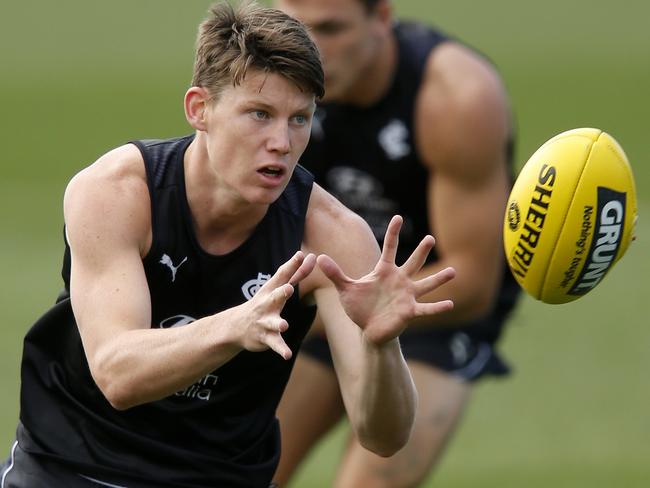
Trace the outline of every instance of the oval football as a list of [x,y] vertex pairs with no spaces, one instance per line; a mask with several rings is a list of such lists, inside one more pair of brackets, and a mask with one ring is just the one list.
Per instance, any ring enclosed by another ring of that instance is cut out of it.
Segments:
[[521,286],[533,297],[547,303],[566,303],[581,297],[593,289],[624,254],[632,238],[637,212],[636,194],[632,171],[624,151],[612,136],[601,130],[592,128],[582,128],[563,132],[543,144],[531,157],[522,169],[513,187],[507,204],[503,231],[505,252],[511,271]]

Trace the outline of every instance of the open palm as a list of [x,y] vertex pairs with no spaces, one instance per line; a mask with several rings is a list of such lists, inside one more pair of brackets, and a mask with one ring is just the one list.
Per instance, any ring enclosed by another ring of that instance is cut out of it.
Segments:
[[327,255],[318,256],[318,266],[334,284],[338,292],[341,303],[346,313],[364,332],[366,339],[375,344],[381,344],[391,340],[400,335],[410,320],[418,316],[431,315],[449,310],[453,307],[453,302],[449,300],[431,303],[419,303],[417,299],[453,278],[455,274],[454,268],[448,268],[422,279],[415,280],[414,276],[422,267],[435,242],[432,236],[425,237],[402,266],[397,266],[395,262],[402,219],[398,216],[394,216],[388,226],[380,259],[370,273],[356,280],[346,276],[335,261]]

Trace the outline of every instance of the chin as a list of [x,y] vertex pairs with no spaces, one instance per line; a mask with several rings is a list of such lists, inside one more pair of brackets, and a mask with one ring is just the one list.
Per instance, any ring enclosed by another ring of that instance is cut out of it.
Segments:
[[283,187],[281,190],[276,189],[270,190],[264,190],[258,191],[251,195],[247,200],[250,203],[254,205],[269,205],[273,203],[279,199],[284,189]]

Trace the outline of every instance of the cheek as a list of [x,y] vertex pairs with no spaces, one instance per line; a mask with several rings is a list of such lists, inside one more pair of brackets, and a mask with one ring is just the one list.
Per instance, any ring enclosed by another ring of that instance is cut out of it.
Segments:
[[327,41],[321,42],[319,48],[324,62],[326,66],[332,66],[339,67],[342,65],[349,64],[358,48],[358,42],[354,36],[350,34],[341,34],[336,36],[328,38]]
[[341,49],[340,51],[341,67],[349,74],[361,71],[366,66],[371,51],[368,49],[372,46],[364,39],[360,39],[356,38],[349,39]]
[[[225,128],[221,131],[215,131],[217,134],[211,134],[211,141],[207,144],[208,156],[212,166],[223,176],[230,175],[235,175],[241,168],[241,164],[238,164],[241,160],[246,159],[246,149],[247,145],[245,139],[235,137],[231,130]],[[239,141],[235,144],[233,141]]]
[[292,143],[292,147],[295,153],[296,160],[300,157],[306,148],[308,144],[311,132],[311,125],[296,132],[293,137]]

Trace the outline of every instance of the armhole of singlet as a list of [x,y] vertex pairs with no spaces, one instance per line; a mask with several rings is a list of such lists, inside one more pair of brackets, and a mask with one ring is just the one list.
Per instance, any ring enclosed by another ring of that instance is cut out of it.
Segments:
[[307,213],[315,179],[312,173],[308,170],[302,166],[298,165],[296,169],[297,171],[301,171],[299,178],[304,185],[305,189],[304,199],[302,200],[303,214],[301,219],[300,236],[300,247],[302,247],[302,243],[304,240],[305,224],[307,216]]
[[[299,231],[299,238],[298,249],[301,249],[304,241],[305,227],[309,203],[315,181],[313,174],[308,170],[300,165],[297,165],[295,170],[298,181],[297,185],[304,187],[304,192],[300,192],[301,197],[298,203],[299,209],[302,209],[302,214],[298,213]],[[299,283],[295,285],[296,291],[295,296],[300,298],[300,285]]]
[[145,145],[139,140],[129,141],[138,148],[143,158],[150,201],[151,226],[152,238],[151,245],[148,251],[142,258],[143,262],[147,261],[150,256],[155,255],[154,251],[156,251],[158,240],[157,236],[158,230],[158,218],[156,210],[157,204],[155,186],[155,170],[148,151]]

